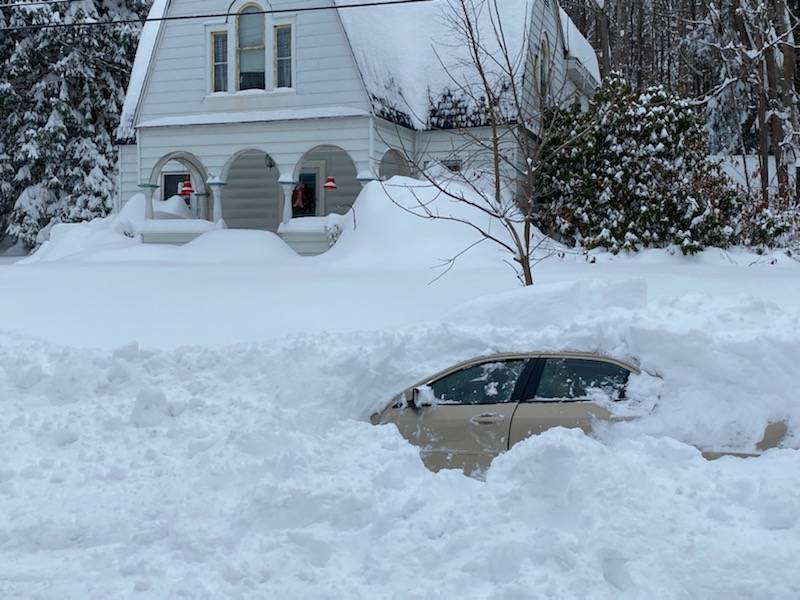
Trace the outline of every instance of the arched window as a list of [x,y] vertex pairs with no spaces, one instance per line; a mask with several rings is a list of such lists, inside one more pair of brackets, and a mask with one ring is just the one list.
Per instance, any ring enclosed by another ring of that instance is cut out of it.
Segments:
[[238,34],[237,38],[238,44],[237,50],[238,58],[238,86],[239,90],[258,89],[265,89],[265,19],[258,6],[248,5],[241,10],[238,17]]
[[540,45],[539,68],[539,88],[540,98],[544,101],[548,96],[550,81],[550,57],[549,40],[546,34],[544,34]]

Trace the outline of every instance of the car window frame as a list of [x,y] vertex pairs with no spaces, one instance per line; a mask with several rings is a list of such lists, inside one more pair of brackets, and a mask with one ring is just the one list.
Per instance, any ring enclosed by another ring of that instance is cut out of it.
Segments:
[[492,363],[524,361],[526,363],[523,367],[508,401],[504,402],[495,402],[470,404],[445,402],[438,404],[431,404],[430,406],[446,407],[449,406],[476,406],[480,405],[489,406],[497,404],[516,404],[529,383],[537,357],[521,356],[484,357],[456,367],[437,374],[421,385],[430,386],[443,379],[465,370]]
[[548,359],[558,360],[563,359],[602,362],[628,371],[628,377],[621,397],[612,401],[617,402],[627,400],[627,386],[630,380],[630,376],[639,372],[623,362],[597,355],[546,354],[531,358],[533,365],[526,388],[521,393],[521,398],[517,401],[528,403],[559,403],[592,402],[590,398],[560,399],[537,399],[536,395],[544,370],[545,364]]

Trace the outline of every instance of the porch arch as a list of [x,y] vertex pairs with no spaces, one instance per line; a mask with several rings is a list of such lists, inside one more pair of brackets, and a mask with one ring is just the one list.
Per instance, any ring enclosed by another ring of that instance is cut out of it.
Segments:
[[187,169],[191,176],[196,195],[203,196],[207,196],[208,192],[206,181],[208,177],[207,171],[198,157],[191,153],[186,151],[177,151],[166,154],[159,159],[151,170],[149,181],[150,186],[160,186],[160,177],[162,169],[170,162],[177,162]]
[[379,165],[379,177],[382,182],[394,176],[398,176],[411,177],[411,168],[407,159],[400,151],[390,148],[384,154]]
[[279,168],[271,156],[263,150],[252,148],[238,151],[230,157],[222,169],[220,178],[225,184],[221,202],[221,216],[229,228],[256,229],[276,232],[281,219],[284,195],[279,184]]
[[[332,213],[345,214],[351,207],[362,187],[358,179],[358,172],[356,163],[348,152],[339,146],[332,144],[319,144],[307,150],[296,164],[293,175],[293,180],[306,186],[312,181],[316,182],[316,188],[313,192],[315,205],[314,215],[323,216]],[[322,187],[328,177],[333,177],[337,188],[333,190],[326,190]],[[293,204],[293,210],[294,216],[311,216],[299,214],[310,211],[300,209]]]

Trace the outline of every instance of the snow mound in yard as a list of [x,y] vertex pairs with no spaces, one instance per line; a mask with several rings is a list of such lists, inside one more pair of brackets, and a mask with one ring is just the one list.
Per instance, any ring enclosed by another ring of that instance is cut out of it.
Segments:
[[496,268],[509,255],[493,242],[481,242],[481,235],[464,223],[424,218],[424,206],[437,215],[464,219],[486,228],[502,238],[506,238],[498,222],[491,223],[486,215],[464,203],[446,197],[428,182],[404,177],[394,177],[386,182],[371,182],[364,187],[354,205],[355,219],[343,219],[343,232],[334,246],[319,259],[344,267],[427,268],[442,266],[446,261],[467,250],[459,262],[474,267]]
[[295,252],[278,236],[271,232],[252,230],[238,230],[222,229],[204,234],[185,245],[177,248],[172,259],[181,262],[194,262],[206,264],[211,264],[221,262],[246,262],[251,261],[267,263],[273,262],[280,263],[299,259],[299,255]]
[[[363,420],[372,408],[420,377],[464,357],[501,349],[593,344],[640,354],[645,365],[662,367],[665,385],[657,409],[646,418],[667,428],[690,414],[695,435],[705,434],[701,423],[748,417],[748,406],[769,404],[769,394],[794,394],[793,379],[778,372],[798,351],[797,322],[739,298],[720,308],[695,298],[647,309],[620,306],[606,313],[591,308],[571,322],[536,330],[440,324],[394,332],[307,335],[219,349],[191,348],[157,352],[131,344],[112,351],[77,350],[0,333],[0,499],[0,541],[2,590],[11,597],[278,598],[537,597],[582,598],[657,597],[753,598],[767,588],[771,598],[796,598],[800,575],[793,565],[800,548],[800,451],[776,449],[757,459],[707,462],[690,446],[623,427],[602,433],[600,442],[573,431],[555,430],[525,442],[497,460],[482,483],[453,472],[429,473],[393,426],[373,427]],[[537,307],[533,295],[516,303],[519,311]],[[778,317],[779,330],[764,329],[768,316]],[[792,395],[792,423],[796,428],[800,411]],[[498,306],[510,307],[509,297],[500,297]],[[776,371],[760,371],[777,359]],[[690,313],[679,324],[676,312]],[[753,345],[747,334],[764,338]]]
[[496,327],[507,327],[531,330],[537,330],[556,325],[565,325],[575,318],[593,310],[630,309],[644,309],[647,304],[647,284],[642,278],[618,281],[596,280],[573,281],[551,284],[542,284],[476,299],[458,306],[442,319],[447,322],[463,325],[490,325]]

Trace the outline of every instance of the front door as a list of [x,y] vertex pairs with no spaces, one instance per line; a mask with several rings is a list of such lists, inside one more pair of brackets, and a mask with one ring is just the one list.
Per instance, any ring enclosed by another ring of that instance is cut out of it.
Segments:
[[523,394],[510,429],[510,446],[532,435],[536,435],[554,427],[580,428],[588,434],[596,419],[611,420],[613,415],[603,403],[623,399],[630,371],[614,363],[593,359],[554,356],[538,359],[527,390]]
[[446,468],[459,468],[469,475],[487,469],[494,457],[508,449],[509,432],[512,418],[517,402],[518,384],[529,362],[527,358],[489,361],[475,364],[450,373],[420,389],[419,406],[410,407],[401,402],[391,408],[383,421],[395,423],[403,436],[421,449],[421,457],[428,468],[435,470]]
[[318,172],[315,170],[308,170],[300,173],[298,177],[298,182],[292,194],[292,218],[313,216],[317,216],[318,192],[317,194],[318,178]]

